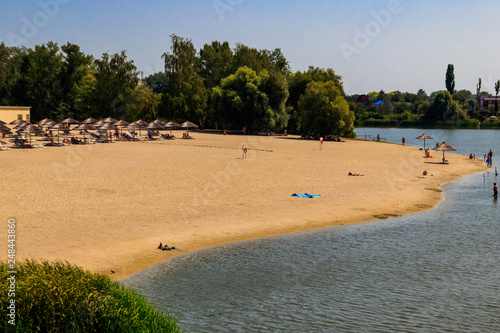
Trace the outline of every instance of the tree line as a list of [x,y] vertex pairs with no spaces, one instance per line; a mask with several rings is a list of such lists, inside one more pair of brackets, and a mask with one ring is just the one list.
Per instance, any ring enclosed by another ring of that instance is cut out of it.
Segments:
[[292,72],[286,58],[279,48],[272,50],[252,48],[239,43],[232,49],[227,42],[214,41],[197,51],[190,40],[173,34],[170,50],[162,55],[165,70],[149,75],[143,80],[138,79],[140,73],[125,51],[114,54],[104,53],[99,59],[83,53],[78,45],[68,43],[59,47],[56,43],[50,42],[30,48],[8,47],[2,42],[0,46],[0,105],[13,106],[31,106],[33,121],[48,118],[59,120],[69,117],[83,119],[88,117],[103,118],[110,116],[127,120],[143,119],[149,121],[156,119],[179,121],[190,120],[206,128],[237,130],[246,129],[251,132],[266,130],[280,131],[286,129],[291,133],[349,136],[354,136],[354,114],[346,101],[341,77],[331,69],[309,67],[307,71]]
[[[461,127],[468,128],[472,127],[495,128],[500,127],[500,123],[497,118],[499,111],[499,104],[497,100],[500,90],[500,80],[495,83],[495,99],[493,108],[483,108],[479,103],[480,96],[488,96],[492,94],[481,90],[482,79],[480,77],[476,86],[475,96],[471,91],[465,89],[455,90],[454,64],[449,64],[446,71],[443,90],[433,92],[429,95],[421,88],[416,94],[407,92],[395,91],[387,93],[382,90],[378,92],[369,92],[367,96],[369,103],[359,103],[360,95],[345,96],[350,108],[355,114],[355,126],[418,127]],[[377,101],[383,101],[376,106],[370,104]]]

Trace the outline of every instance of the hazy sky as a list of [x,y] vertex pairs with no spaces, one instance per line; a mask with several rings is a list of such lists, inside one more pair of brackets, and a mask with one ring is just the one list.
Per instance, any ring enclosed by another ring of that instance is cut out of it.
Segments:
[[383,90],[387,92],[395,90],[416,92],[422,87],[429,95],[432,91],[445,89],[445,74],[448,63],[455,64],[456,89],[468,89],[474,93],[478,78],[482,77],[484,90],[494,93],[494,82],[500,79],[500,66],[496,63],[500,53],[500,43],[495,40],[500,30],[500,2],[491,0],[464,1],[460,0],[423,0],[419,1],[399,0],[378,1],[334,0],[301,1],[297,0],[153,0],[146,1],[128,0],[43,0],[37,1],[17,0],[0,3],[0,39],[9,46],[22,45],[29,47],[51,41],[62,45],[70,42],[79,45],[84,53],[100,57],[103,52],[115,53],[125,49],[128,56],[145,75],[163,70],[162,53],[170,51],[170,34],[174,34],[191,39],[197,49],[215,40],[229,42],[232,48],[239,42],[258,49],[280,48],[288,60],[293,71],[304,71],[310,66],[333,69],[342,76],[346,93],[351,94]]

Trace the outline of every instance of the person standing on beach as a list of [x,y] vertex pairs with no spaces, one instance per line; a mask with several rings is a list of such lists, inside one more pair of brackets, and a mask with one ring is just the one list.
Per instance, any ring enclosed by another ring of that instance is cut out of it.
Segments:
[[493,196],[496,197],[498,196],[498,187],[496,183],[494,183],[493,192],[494,190],[494,192]]
[[403,137],[402,140],[402,145],[405,145],[405,137]]

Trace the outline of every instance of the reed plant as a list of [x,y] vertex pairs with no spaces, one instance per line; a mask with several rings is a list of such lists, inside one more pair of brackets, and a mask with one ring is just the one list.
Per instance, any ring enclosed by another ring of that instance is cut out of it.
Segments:
[[[141,295],[104,275],[85,271],[78,267],[69,263],[29,260],[15,266],[15,297],[8,296],[10,284],[8,271],[12,271],[6,263],[0,263],[0,293],[1,313],[0,332],[178,332],[182,331],[173,317],[155,308]],[[9,324],[6,310],[10,303],[10,299],[15,299],[15,325]]]

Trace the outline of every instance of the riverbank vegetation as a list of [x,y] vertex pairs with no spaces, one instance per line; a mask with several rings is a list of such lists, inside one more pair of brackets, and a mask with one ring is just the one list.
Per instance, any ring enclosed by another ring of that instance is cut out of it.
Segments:
[[[80,119],[113,117],[133,121],[140,119],[150,121],[157,119],[179,122],[190,120],[205,128],[243,131],[247,133],[286,131],[293,134],[328,135],[354,137],[354,126],[401,127],[500,128],[498,120],[498,103],[479,106],[479,96],[490,95],[482,90],[480,79],[475,97],[467,90],[455,90],[454,66],[449,64],[446,74],[446,90],[433,92],[429,96],[422,88],[416,93],[394,91],[387,93],[382,90],[361,95],[345,95],[342,78],[331,69],[310,67],[305,71],[292,72],[289,63],[279,48],[272,50],[252,48],[239,43],[232,49],[227,42],[214,41],[197,51],[190,39],[171,35],[171,48],[160,57],[165,69],[144,77],[124,51],[116,54],[104,53],[99,59],[84,53],[78,45],[68,43],[60,46],[52,42],[36,46],[32,49],[7,46],[0,42],[0,106],[31,106],[31,117],[33,121],[49,118],[59,121],[68,117]],[[499,96],[500,84],[496,84],[495,98]]]
[[[15,266],[15,272],[5,263],[0,263],[1,289],[3,294],[0,300],[4,315],[0,326],[2,332],[182,332],[173,318],[156,309],[146,301],[144,297],[101,274],[87,272],[71,264],[57,262],[51,263],[31,260]],[[14,304],[14,311],[9,310],[10,303]],[[9,312],[13,314],[12,318],[8,316]]]

